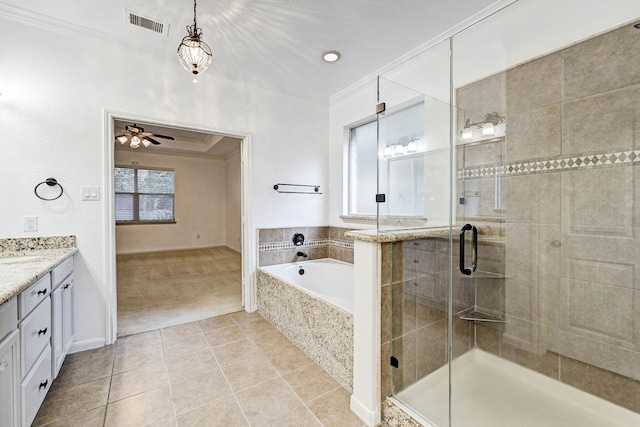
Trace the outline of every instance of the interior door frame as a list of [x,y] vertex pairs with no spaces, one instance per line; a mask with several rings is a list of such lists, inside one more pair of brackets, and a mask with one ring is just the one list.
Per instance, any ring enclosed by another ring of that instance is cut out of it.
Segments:
[[251,134],[247,132],[219,129],[188,123],[172,121],[163,118],[146,116],[125,112],[109,110],[104,110],[104,139],[105,155],[104,162],[105,168],[103,186],[104,190],[105,222],[106,226],[105,235],[105,291],[104,295],[105,303],[105,345],[114,344],[117,338],[117,289],[115,220],[114,169],[115,165],[114,160],[115,149],[114,142],[114,121],[118,120],[147,123],[155,125],[216,134],[241,139],[241,218],[242,304],[246,311],[251,312],[256,310],[256,290],[255,279],[251,272],[256,264],[253,248],[255,244],[255,235],[251,233],[250,200],[251,190],[250,186],[251,156]]

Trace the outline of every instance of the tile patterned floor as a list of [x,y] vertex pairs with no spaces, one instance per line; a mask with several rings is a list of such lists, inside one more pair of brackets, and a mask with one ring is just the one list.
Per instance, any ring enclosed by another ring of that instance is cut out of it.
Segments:
[[225,247],[121,255],[117,256],[118,331],[119,337],[208,318],[242,310],[241,257],[239,253]]
[[323,370],[258,313],[237,312],[230,314],[120,338],[115,345],[69,355],[32,425],[54,427],[84,426],[128,427],[150,426],[159,427],[210,426],[331,427],[359,427],[364,424],[349,409],[350,393]]

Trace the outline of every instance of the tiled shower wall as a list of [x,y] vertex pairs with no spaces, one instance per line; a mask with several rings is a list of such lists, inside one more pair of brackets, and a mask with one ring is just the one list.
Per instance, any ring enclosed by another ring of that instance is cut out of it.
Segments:
[[[344,233],[350,229],[336,227],[323,226],[319,227],[300,227],[280,228],[258,229],[259,267],[292,262],[302,260],[295,255],[300,251],[307,253],[309,260],[324,258],[331,258],[346,262],[353,263],[353,239],[345,238]],[[304,245],[297,247],[293,245],[292,237],[297,233],[302,233],[305,238]]]
[[640,284],[635,277],[639,261],[638,182],[640,114],[640,31],[629,25],[458,89],[457,103],[471,120],[481,112],[497,111],[506,117],[506,139],[459,147],[458,190],[477,195],[477,203],[459,205],[458,216],[461,222],[497,217],[503,222],[505,240],[504,270],[506,274],[504,304],[507,323],[498,326],[477,322],[475,345],[505,358],[636,411],[640,411],[640,321],[637,313],[640,303]]

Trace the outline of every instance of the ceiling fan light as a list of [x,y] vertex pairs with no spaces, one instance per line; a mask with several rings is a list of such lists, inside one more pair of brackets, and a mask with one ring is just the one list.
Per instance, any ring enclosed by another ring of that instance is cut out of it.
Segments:
[[145,138],[146,139],[142,139],[142,144],[143,144],[145,148],[150,146],[151,144],[151,142]]
[[140,138],[136,135],[131,138],[130,147],[133,148],[137,148],[139,147],[141,142]]
[[121,135],[116,138],[118,142],[120,142],[123,146],[128,140],[128,139],[126,135]]

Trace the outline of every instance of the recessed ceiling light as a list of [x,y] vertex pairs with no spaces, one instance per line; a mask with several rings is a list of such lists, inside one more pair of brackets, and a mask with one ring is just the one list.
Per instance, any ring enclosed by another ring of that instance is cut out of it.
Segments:
[[323,53],[322,58],[324,61],[329,62],[334,62],[338,61],[341,57],[341,53],[335,50],[331,50]]

